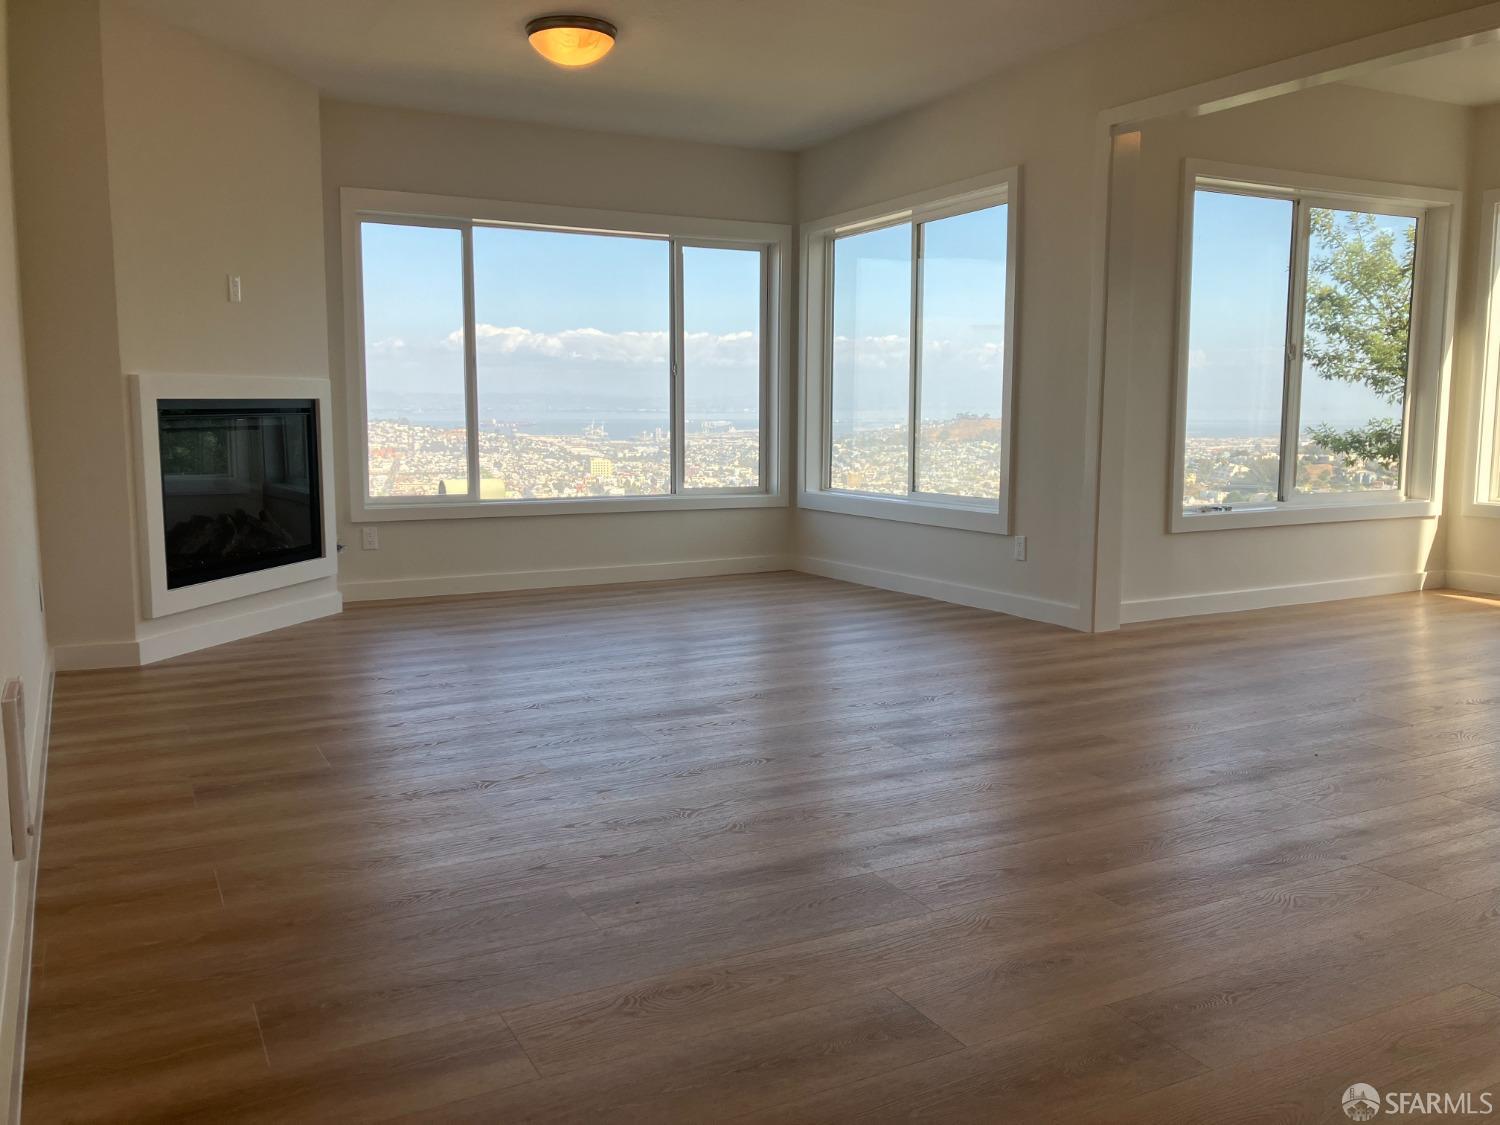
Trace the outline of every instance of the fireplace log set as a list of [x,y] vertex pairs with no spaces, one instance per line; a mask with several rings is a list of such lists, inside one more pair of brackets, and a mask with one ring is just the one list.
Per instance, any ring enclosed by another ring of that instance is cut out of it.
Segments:
[[296,540],[264,508],[253,516],[242,509],[216,515],[196,514],[170,528],[164,536],[168,566],[175,571],[215,568],[241,560],[251,560],[298,547]]

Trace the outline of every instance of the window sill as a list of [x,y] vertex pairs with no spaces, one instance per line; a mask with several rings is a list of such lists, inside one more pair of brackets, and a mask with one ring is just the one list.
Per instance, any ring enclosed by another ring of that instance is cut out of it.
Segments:
[[579,515],[663,511],[698,511],[751,508],[784,507],[787,503],[786,496],[756,492],[648,497],[605,497],[570,500],[507,500],[438,502],[416,498],[411,503],[367,501],[357,504],[351,519],[353,523],[539,516]]
[[1464,507],[1464,516],[1477,518],[1500,519],[1500,500],[1480,501],[1471,499]]
[[1432,501],[1410,499],[1404,500],[1350,502],[1335,504],[1280,504],[1273,506],[1240,509],[1228,512],[1194,513],[1174,512],[1171,522],[1171,532],[1176,533],[1200,532],[1246,528],[1318,524],[1394,519],[1431,518],[1440,514],[1440,506]]
[[803,490],[799,496],[799,506],[808,509],[903,522],[1003,535],[1008,533],[1006,521],[997,507],[871,496],[819,490]]

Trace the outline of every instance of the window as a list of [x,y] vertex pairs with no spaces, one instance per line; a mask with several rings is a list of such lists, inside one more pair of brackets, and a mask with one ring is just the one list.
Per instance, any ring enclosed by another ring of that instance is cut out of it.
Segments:
[[775,273],[784,254],[784,227],[576,212],[346,189],[345,229],[356,252],[346,264],[358,297],[348,336],[363,369],[356,509],[369,519],[665,507],[726,507],[780,501],[773,427],[777,388]]
[[1215,175],[1190,161],[1179,389],[1179,450],[1175,530],[1387,515],[1420,515],[1432,496],[1447,287],[1445,273],[1454,196],[1414,200],[1406,189],[1328,182],[1299,177],[1255,182]]
[[1013,359],[1014,251],[1016,175],[1010,172],[948,188],[898,205],[811,225],[807,247],[806,455],[802,499],[811,508],[1004,533],[1008,526],[1011,374]]

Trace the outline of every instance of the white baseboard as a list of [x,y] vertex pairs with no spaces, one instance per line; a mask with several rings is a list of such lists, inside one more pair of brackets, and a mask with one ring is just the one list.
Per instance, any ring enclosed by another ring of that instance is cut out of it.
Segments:
[[338,613],[342,610],[342,597],[337,591],[331,591],[276,606],[147,634],[133,641],[59,646],[54,650],[57,670],[68,671],[144,665]]
[[1445,577],[1442,571],[1427,571],[1213,592],[1209,593],[1142,599],[1126,599],[1121,606],[1121,623],[1131,623],[1376,596],[1413,591],[1443,586]]
[[1466,571],[1455,571],[1451,570],[1446,572],[1446,588],[1488,594],[1500,595],[1500,575]]
[[1029,596],[815,557],[801,557],[795,561],[795,570],[848,582],[992,611],[1080,630],[1087,629],[1083,611],[1079,606]]
[[792,561],[784,555],[756,555],[646,564],[499,572],[343,582],[340,587],[346,601],[353,602],[486,593],[665,580],[792,569]]
[[135,640],[63,645],[56,646],[53,651],[55,667],[58,672],[136,666],[141,663],[139,643]]
[[26,1028],[30,993],[37,878],[42,831],[55,673],[54,659],[49,655],[37,706],[34,713],[33,744],[29,752],[37,762],[33,805],[31,811],[33,830],[27,857],[18,867],[7,947],[3,987],[4,1009],[0,1017],[0,1057],[10,1069],[1,1087],[6,1091],[8,1110],[7,1121],[19,1122],[24,1068]]

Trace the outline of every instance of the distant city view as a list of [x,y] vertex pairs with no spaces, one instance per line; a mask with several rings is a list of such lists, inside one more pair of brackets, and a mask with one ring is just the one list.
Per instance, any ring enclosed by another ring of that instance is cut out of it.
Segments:
[[[919,428],[917,446],[917,492],[976,499],[998,499],[1002,469],[1002,432],[999,418],[963,416],[940,421],[924,420]],[[834,435],[831,448],[830,485],[833,489],[889,495],[907,495],[909,486],[907,426],[903,424]]]
[[[1185,510],[1216,506],[1231,506],[1277,501],[1280,487],[1280,437],[1189,436],[1185,448],[1183,504]],[[1306,493],[1364,492],[1399,488],[1399,469],[1368,461],[1349,466],[1342,455],[1332,453],[1304,438],[1298,447],[1297,490]]]
[[[664,425],[618,434],[603,424],[585,424],[575,433],[535,433],[491,421],[479,429],[479,498],[485,500],[644,496],[669,494],[671,487],[670,436]],[[370,497],[375,498],[426,497],[467,493],[467,435],[463,426],[373,418],[368,424]],[[731,420],[706,421],[684,435],[685,486],[706,489],[759,487],[760,434],[757,428],[740,428]]]

